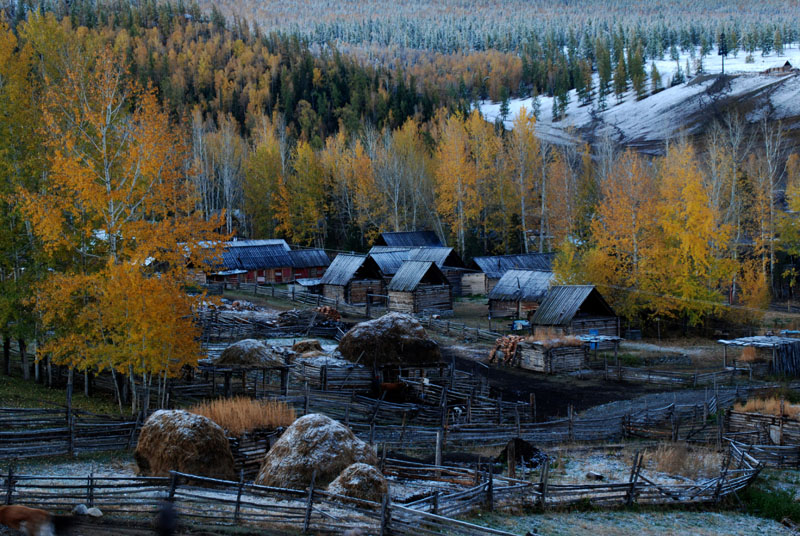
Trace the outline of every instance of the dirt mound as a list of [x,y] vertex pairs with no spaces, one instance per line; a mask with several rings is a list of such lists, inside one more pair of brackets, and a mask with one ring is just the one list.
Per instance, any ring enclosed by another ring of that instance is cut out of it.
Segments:
[[203,476],[225,479],[235,479],[234,461],[230,450],[229,443],[222,428],[208,418],[181,410],[159,410],[152,414],[147,420],[141,430],[134,456],[140,474],[147,476],[168,476],[171,470]]
[[316,484],[322,486],[327,484],[340,474],[346,467],[359,462],[373,465],[377,463],[377,459],[371,447],[356,437],[349,428],[330,418],[319,414],[310,414],[297,419],[283,434],[266,455],[255,483],[261,485],[298,489],[304,489],[310,484],[313,473],[316,469]]
[[273,364],[277,362],[270,349],[263,342],[253,339],[246,339],[237,342],[225,349],[214,363],[218,365],[255,366]]
[[346,360],[358,362],[368,366],[376,363],[380,365],[389,364],[421,364],[441,361],[441,352],[437,343],[429,337],[422,325],[412,316],[399,313],[389,313],[377,319],[358,324],[345,334],[341,340],[338,349]]
[[527,467],[537,467],[547,460],[547,456],[544,452],[527,441],[520,438],[514,438],[508,441],[506,446],[497,457],[496,461],[504,464],[508,462],[508,450],[513,442],[516,462],[518,464],[524,463]]
[[382,498],[388,491],[388,486],[386,478],[382,475],[378,469],[373,466],[363,463],[355,463],[344,469],[341,473],[328,487],[328,491],[335,494],[350,497],[376,502],[381,502]]
[[323,349],[319,341],[315,339],[306,339],[295,342],[291,349],[298,354],[303,354],[311,352],[318,352],[322,353]]

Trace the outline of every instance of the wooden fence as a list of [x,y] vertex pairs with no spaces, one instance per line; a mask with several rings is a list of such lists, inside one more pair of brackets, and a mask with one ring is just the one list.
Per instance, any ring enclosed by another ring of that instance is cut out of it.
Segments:
[[261,486],[245,481],[226,481],[173,472],[170,477],[112,477],[93,474],[63,477],[15,474],[12,468],[0,477],[5,504],[23,504],[68,512],[77,504],[99,507],[106,515],[153,516],[164,501],[172,502],[184,518],[218,524],[258,526],[323,534],[359,527],[369,534],[393,535],[446,534],[470,536],[482,534],[505,536],[510,533],[478,526],[452,518],[475,510],[538,505],[543,509],[585,502],[600,506],[613,506],[637,504],[676,504],[718,502],[724,497],[745,487],[759,474],[761,463],[731,442],[718,476],[691,484],[672,485],[660,484],[643,472],[643,456],[636,452],[628,481],[593,484],[561,484],[549,481],[549,463],[543,464],[538,481],[513,479],[475,469],[457,468],[391,460],[384,461],[383,470],[392,483],[418,486],[425,496],[403,504],[394,503],[387,498],[378,503],[338,496],[312,486],[304,491]]

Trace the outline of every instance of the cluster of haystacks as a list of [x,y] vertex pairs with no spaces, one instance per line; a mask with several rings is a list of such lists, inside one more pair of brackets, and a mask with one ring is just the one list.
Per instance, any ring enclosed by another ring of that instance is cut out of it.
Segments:
[[214,362],[215,365],[232,366],[267,366],[271,365],[282,364],[280,360],[274,356],[270,348],[266,346],[263,342],[253,339],[244,339],[233,344],[226,348]]
[[388,484],[386,479],[383,475],[376,467],[363,463],[356,463],[345,468],[327,488],[329,492],[339,495],[377,502],[381,502],[382,498],[388,491]]
[[298,419],[287,429],[272,447],[265,457],[255,483],[261,485],[286,488],[303,489],[310,485],[312,476],[316,470],[316,485],[326,485],[336,478],[344,469],[355,463],[377,464],[377,459],[371,447],[356,437],[349,428],[326,416],[318,414],[309,414]]
[[175,471],[202,476],[224,479],[235,479],[234,461],[224,430],[218,425],[206,417],[181,410],[159,410],[152,414],[142,427],[134,456],[140,474],[147,476],[168,476],[170,471]]
[[338,348],[343,357],[352,362],[358,362],[368,366],[375,364],[379,365],[396,364],[423,364],[441,361],[441,352],[438,344],[430,338],[424,328],[413,316],[400,313],[389,313],[377,319],[357,324],[342,337]]

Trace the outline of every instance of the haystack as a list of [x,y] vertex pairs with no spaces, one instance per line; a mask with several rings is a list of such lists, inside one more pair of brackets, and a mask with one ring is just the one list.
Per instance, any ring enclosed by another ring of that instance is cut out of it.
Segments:
[[342,472],[328,487],[328,491],[338,495],[376,502],[381,502],[382,498],[388,491],[388,484],[386,479],[376,467],[367,464],[361,463],[356,463],[345,468]]
[[358,462],[375,465],[377,459],[371,447],[356,437],[351,430],[338,422],[320,414],[309,414],[298,419],[289,427],[272,447],[265,457],[255,483],[261,485],[298,489],[304,489],[310,484],[313,473],[316,469],[316,485],[323,486],[335,479],[346,467]]
[[277,362],[270,349],[263,342],[253,339],[246,339],[234,343],[224,350],[220,356],[214,363],[218,365],[249,366],[260,366],[273,364]]
[[140,474],[147,476],[168,476],[171,470],[197,475],[225,479],[235,479],[234,461],[230,450],[229,443],[222,428],[208,418],[181,410],[158,410],[149,417],[142,428],[134,455]]
[[345,359],[371,366],[374,362],[379,365],[392,364],[421,364],[441,361],[441,353],[438,344],[430,338],[423,327],[413,316],[399,313],[389,313],[377,319],[358,324],[345,334],[341,340],[338,348]]

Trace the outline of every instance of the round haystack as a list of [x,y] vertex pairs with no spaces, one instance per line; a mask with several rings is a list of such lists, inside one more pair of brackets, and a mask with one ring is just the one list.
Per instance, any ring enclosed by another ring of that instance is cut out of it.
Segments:
[[223,479],[235,479],[234,461],[228,441],[222,428],[206,417],[181,410],[159,410],[152,414],[142,427],[134,456],[140,474],[147,476],[168,476],[171,470],[185,473]]
[[368,366],[376,363],[380,365],[391,364],[419,364],[441,362],[441,352],[437,343],[429,337],[422,325],[412,316],[399,313],[389,313],[377,319],[357,324],[342,337],[338,348],[345,359],[364,364]]
[[376,502],[381,502],[383,497],[388,491],[388,484],[386,479],[376,467],[362,463],[355,463],[344,469],[341,473],[328,487],[328,491],[338,495]]
[[246,366],[257,366],[274,364],[276,360],[273,356],[271,350],[263,342],[253,339],[246,339],[237,342],[231,345],[223,351],[219,358],[214,361],[214,364],[219,365]]
[[312,475],[316,469],[316,485],[322,486],[328,484],[347,467],[358,462],[375,465],[377,459],[371,447],[356,437],[349,428],[326,416],[319,414],[309,414],[298,419],[286,430],[268,452],[265,457],[255,483],[260,485],[298,489],[304,489],[310,484]]

